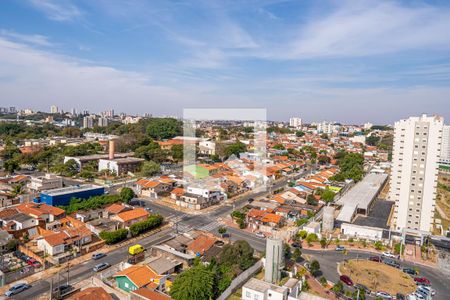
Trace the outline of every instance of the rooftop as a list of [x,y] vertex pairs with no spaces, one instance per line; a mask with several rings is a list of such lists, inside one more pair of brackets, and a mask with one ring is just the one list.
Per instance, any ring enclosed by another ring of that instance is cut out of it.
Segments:
[[256,291],[263,293],[270,289],[277,292],[282,293],[284,293],[287,289],[287,287],[283,287],[266,282],[255,278],[251,278],[250,280],[245,283],[243,287]]
[[104,187],[96,185],[90,184],[81,184],[83,185],[78,185],[60,188],[57,189],[47,190],[42,191],[41,194],[45,194],[51,196],[55,196],[64,195],[70,193],[81,192],[102,188]]
[[345,222],[351,222],[356,209],[362,209],[367,210],[372,202],[378,194],[381,188],[385,182],[388,177],[388,174],[367,174],[363,179],[363,180],[359,182],[340,198],[336,203],[343,206],[337,218],[337,220]]

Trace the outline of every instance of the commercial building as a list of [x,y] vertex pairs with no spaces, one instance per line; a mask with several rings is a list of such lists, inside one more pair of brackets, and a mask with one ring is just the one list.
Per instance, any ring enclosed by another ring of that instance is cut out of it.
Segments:
[[351,223],[356,215],[359,214],[367,215],[371,206],[381,190],[388,177],[388,174],[377,174],[372,173],[368,174],[337,201],[336,204],[341,206],[341,209],[335,221],[342,223],[343,222]]
[[93,196],[103,195],[105,191],[104,187],[90,184],[86,184],[82,185],[79,185],[61,188],[59,189],[46,190],[41,192],[39,197],[34,200],[34,202],[39,203],[45,203],[49,205],[56,206],[60,206],[69,205],[71,198],[78,198],[85,199],[89,198]]
[[395,123],[392,170],[391,174],[389,198],[395,202],[395,206],[393,220],[394,224],[393,229],[398,230],[429,232],[432,228],[435,206],[438,170],[438,163],[440,156],[443,128],[443,118],[438,116],[431,116],[423,115],[419,117],[411,117],[405,120],[401,120]]
[[98,163],[98,171],[100,172],[106,170],[108,170],[114,174],[119,175],[126,174],[129,172],[133,173],[139,170],[141,165],[144,160],[140,158],[130,157],[119,158],[115,156],[115,143],[112,138],[109,142],[109,150],[108,159],[100,159]]

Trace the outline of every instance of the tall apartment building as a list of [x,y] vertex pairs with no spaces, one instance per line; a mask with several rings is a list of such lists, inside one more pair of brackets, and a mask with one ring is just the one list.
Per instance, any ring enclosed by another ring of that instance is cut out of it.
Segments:
[[434,217],[439,157],[441,145],[443,126],[443,118],[438,116],[429,116],[423,115],[419,117],[414,117],[396,122],[394,128],[393,163],[390,184],[390,200],[395,201],[394,216],[394,229],[399,230],[422,231],[427,232],[431,231]]
[[100,127],[104,127],[108,126],[108,119],[104,117],[100,117],[99,119],[98,117],[98,126]]
[[289,121],[290,127],[299,128],[302,126],[302,119],[298,117],[291,117]]
[[95,116],[85,116],[83,119],[83,128],[93,128],[94,126]]
[[59,108],[55,105],[52,105],[50,108],[50,113],[53,114],[57,114],[59,112]]
[[443,164],[450,165],[450,125],[444,125],[443,130],[441,148],[440,159],[440,163]]

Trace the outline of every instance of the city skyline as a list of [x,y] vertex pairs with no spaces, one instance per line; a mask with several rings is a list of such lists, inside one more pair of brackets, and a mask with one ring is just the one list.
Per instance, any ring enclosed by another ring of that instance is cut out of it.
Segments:
[[0,87],[2,105],[31,106],[46,112],[51,105],[85,108],[90,111],[100,111],[108,107],[134,114],[146,112],[156,115],[181,115],[184,108],[208,107],[267,108],[269,120],[287,120],[293,115],[299,115],[306,121],[332,120],[345,123],[363,123],[367,121],[384,124],[424,113],[441,115],[446,119],[450,118],[448,82],[450,78],[449,58],[450,38],[440,33],[450,29],[450,6],[443,1],[409,3],[405,1],[362,1],[356,5],[350,1],[254,1],[225,3],[194,1],[181,2],[149,1],[111,2],[31,0],[27,1],[3,1],[0,13]]

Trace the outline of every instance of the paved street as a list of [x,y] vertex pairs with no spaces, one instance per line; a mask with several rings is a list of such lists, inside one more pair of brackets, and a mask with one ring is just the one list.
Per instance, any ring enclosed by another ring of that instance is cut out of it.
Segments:
[[[70,268],[70,283],[75,283],[88,278],[94,275],[92,268],[97,264],[101,262],[107,262],[114,265],[126,260],[127,256],[127,247],[120,248],[111,252],[105,257],[96,261],[90,260],[80,265],[74,266]],[[13,299],[33,299],[41,295],[50,291],[50,285],[51,279],[40,281],[32,285],[32,288],[12,298]],[[145,248],[149,248],[150,246],[164,242],[174,236],[174,232],[172,228],[169,228],[161,231],[151,236],[145,238],[139,241]],[[59,278],[56,274],[52,279],[55,287]],[[67,274],[65,271],[60,278],[62,283]]]

